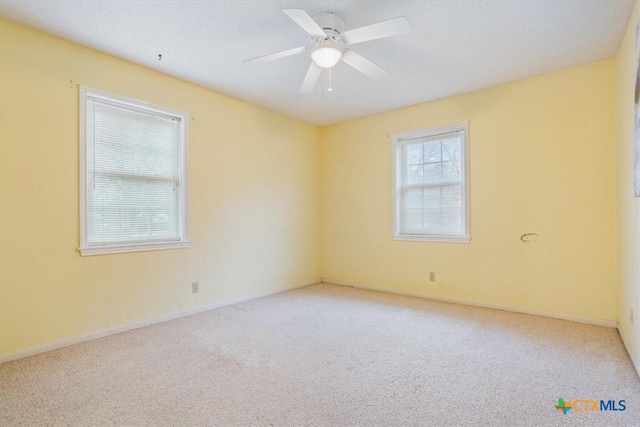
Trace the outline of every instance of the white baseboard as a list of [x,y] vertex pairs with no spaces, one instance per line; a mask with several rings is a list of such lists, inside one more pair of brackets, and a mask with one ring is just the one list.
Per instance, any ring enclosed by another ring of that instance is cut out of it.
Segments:
[[319,279],[298,284],[291,287],[261,293],[219,302],[186,310],[171,314],[99,331],[84,335],[61,340],[5,354],[0,356],[0,364],[61,348],[121,333],[155,324],[177,319],[215,309],[269,296],[319,283],[322,281]]
[[630,349],[625,340],[624,336],[621,332],[620,327],[619,323],[617,327],[618,333],[630,359],[639,377],[640,377],[640,363],[635,359],[634,354]]
[[376,287],[326,278],[321,278],[322,282],[325,283],[351,287],[401,295],[421,298],[459,304],[526,314],[558,319],[614,328],[618,326],[617,322],[608,320],[586,318],[564,314],[517,308],[462,299],[431,294],[417,293],[399,290]]

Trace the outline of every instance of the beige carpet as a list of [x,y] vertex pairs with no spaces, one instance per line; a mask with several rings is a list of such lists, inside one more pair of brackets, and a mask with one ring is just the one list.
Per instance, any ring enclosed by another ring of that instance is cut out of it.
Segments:
[[[410,425],[433,426],[562,426],[567,425],[640,426],[640,383],[615,329],[321,284],[73,346],[0,366],[0,426],[49,425],[113,425],[186,426],[201,425],[364,426]],[[560,396],[568,400],[581,399],[626,400],[626,412],[570,412],[566,415],[554,408]]]

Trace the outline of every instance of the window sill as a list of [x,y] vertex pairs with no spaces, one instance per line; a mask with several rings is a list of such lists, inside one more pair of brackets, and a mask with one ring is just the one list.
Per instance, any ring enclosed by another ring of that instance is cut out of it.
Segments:
[[112,245],[78,248],[82,256],[87,256],[111,254],[134,252],[141,252],[174,249],[188,248],[190,245],[190,241],[185,241],[181,242],[152,243],[144,244],[116,245]]
[[394,240],[403,241],[418,241],[429,242],[452,243],[463,243],[465,244],[470,243],[470,237],[458,237],[446,236],[424,235],[394,235],[393,238]]

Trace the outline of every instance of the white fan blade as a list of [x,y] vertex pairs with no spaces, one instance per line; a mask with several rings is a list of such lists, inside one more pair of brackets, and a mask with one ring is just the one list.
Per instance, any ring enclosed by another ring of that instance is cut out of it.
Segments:
[[300,93],[305,94],[310,93],[313,91],[320,76],[322,69],[317,65],[312,61],[301,87]]
[[343,35],[343,37],[347,44],[353,44],[389,37],[405,34],[411,32],[411,26],[407,18],[403,16],[376,23],[346,31]]
[[343,54],[342,61],[369,77],[375,80],[381,80],[389,76],[392,73],[377,65],[360,55],[347,49]]
[[326,37],[326,35],[322,28],[319,26],[307,12],[301,9],[283,9],[283,12],[302,28],[309,34],[313,36]]
[[298,47],[282,51],[266,55],[258,57],[243,61],[244,64],[250,64],[269,61],[301,53],[307,50],[305,46],[300,46],[302,47]]

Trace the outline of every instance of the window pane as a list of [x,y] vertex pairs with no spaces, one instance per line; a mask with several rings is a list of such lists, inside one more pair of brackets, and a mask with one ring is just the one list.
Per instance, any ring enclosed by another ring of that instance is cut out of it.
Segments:
[[442,161],[442,154],[440,141],[434,141],[432,142],[427,142],[422,144],[424,147],[424,163],[437,162]]
[[424,145],[421,143],[408,144],[406,148],[407,164],[410,165],[417,165],[423,163],[423,149]]
[[148,240],[153,239],[180,240],[178,201],[175,182],[133,179],[109,176],[96,176],[89,221],[89,234],[92,238],[92,242],[105,243]]
[[402,199],[401,232],[408,234],[429,234],[459,236],[465,236],[465,215],[464,202],[465,198],[463,186],[444,186],[440,187],[410,188],[404,191]]
[[464,177],[462,173],[462,150],[463,140],[462,135],[456,134],[440,139],[435,139],[431,138],[427,141],[407,144],[405,148],[407,163],[405,166],[407,171],[406,180],[406,185],[419,184],[441,184],[460,183]]
[[411,185],[412,184],[422,184],[425,182],[424,165],[411,165],[407,167],[407,184]]
[[443,139],[442,144],[442,156],[444,161],[448,160],[456,162],[461,162],[462,144],[462,140],[461,136],[456,136],[448,139]]
[[178,121],[167,118],[123,109],[103,104],[96,103],[94,108],[93,125],[93,136],[95,155],[95,169],[101,171],[109,171],[132,174],[167,176],[172,177],[177,175],[175,158],[177,157],[178,143],[176,136],[178,129]]
[[436,163],[430,163],[425,165],[425,183],[438,183],[442,182],[442,171],[443,167],[441,161]]

